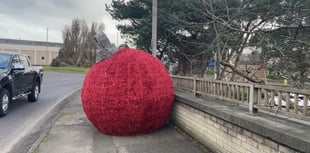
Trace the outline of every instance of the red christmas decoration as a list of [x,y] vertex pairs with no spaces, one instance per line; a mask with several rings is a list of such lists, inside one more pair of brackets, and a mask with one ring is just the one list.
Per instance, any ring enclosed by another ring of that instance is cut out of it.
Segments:
[[128,136],[149,133],[157,130],[165,123],[172,108],[174,97],[174,91],[172,81],[166,69],[160,61],[144,51],[127,48],[123,48],[107,59],[94,64],[86,76],[83,86],[81,95],[83,107],[83,109],[87,117],[96,128],[103,133],[111,135]]

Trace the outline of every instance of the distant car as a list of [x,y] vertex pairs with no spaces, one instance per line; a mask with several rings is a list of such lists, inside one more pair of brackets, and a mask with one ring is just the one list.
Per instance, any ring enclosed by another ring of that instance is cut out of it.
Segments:
[[41,86],[43,78],[43,70],[41,66],[32,66],[30,60],[28,56],[22,54],[12,53],[8,53],[0,52],[0,117],[4,116],[8,114],[10,104],[13,100],[23,96],[27,96],[29,102],[35,102],[38,100],[40,91],[41,91]]
[[[298,105],[299,107],[303,107],[304,105],[304,103],[305,95],[298,95]],[[294,106],[295,96],[295,94],[290,94],[290,97],[289,98],[291,106]],[[281,106],[285,107],[286,105],[286,95],[283,95],[282,97]],[[278,105],[279,101],[279,97],[277,96],[275,96],[274,99],[275,105]],[[310,101],[308,98],[308,102],[307,107],[310,107]],[[270,104],[271,102],[271,97],[269,100]]]

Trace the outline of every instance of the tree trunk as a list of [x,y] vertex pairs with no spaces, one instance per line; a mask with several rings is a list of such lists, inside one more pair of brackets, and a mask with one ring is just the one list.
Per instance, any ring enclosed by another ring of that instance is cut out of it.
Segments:
[[306,80],[307,80],[307,71],[305,71],[307,70],[303,71],[300,73],[300,77],[299,82],[301,86],[301,88],[304,88]]

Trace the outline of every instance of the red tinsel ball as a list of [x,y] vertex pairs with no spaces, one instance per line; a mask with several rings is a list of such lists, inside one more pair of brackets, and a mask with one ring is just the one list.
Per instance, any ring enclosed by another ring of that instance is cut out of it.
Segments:
[[172,81],[167,70],[158,59],[143,51],[127,48],[125,48],[118,51],[109,58],[99,62],[92,66],[85,79],[84,82],[81,95],[84,112],[93,125],[100,131],[106,134],[123,136],[149,133],[158,129],[165,123],[172,108],[174,97],[174,91]]

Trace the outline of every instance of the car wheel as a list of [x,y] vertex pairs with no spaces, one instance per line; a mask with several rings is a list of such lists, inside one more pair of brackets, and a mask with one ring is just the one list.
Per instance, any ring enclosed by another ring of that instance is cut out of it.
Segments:
[[36,102],[38,100],[40,91],[40,86],[38,82],[34,82],[36,83],[34,84],[31,90],[31,92],[28,96],[28,101],[31,102]]
[[0,96],[0,115],[1,117],[7,115],[10,101],[10,94],[7,89],[1,89]]

